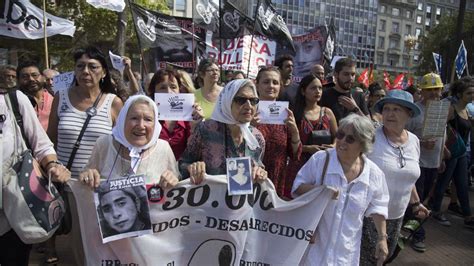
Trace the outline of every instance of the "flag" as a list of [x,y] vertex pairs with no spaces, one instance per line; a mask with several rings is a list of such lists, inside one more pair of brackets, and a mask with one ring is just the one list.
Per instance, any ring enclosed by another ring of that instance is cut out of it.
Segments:
[[414,78],[412,77],[410,77],[408,78],[407,87],[413,86],[414,84]]
[[398,89],[402,90],[403,88],[403,84],[405,75],[406,74],[402,73],[398,75],[394,80],[393,84],[392,89]]
[[87,0],[86,2],[90,4],[96,8],[102,8],[110,10],[117,12],[123,12],[123,11],[125,7],[125,1],[123,0]]
[[219,26],[219,7],[220,5],[219,0],[195,0],[195,4],[193,8],[193,14],[192,12],[193,21],[195,25],[200,27],[214,32],[218,32]]
[[464,45],[464,42],[462,41],[460,46],[455,60],[456,72],[458,79],[461,78],[462,75],[467,65],[467,51]]
[[369,84],[369,75],[368,73],[369,71],[367,67],[360,75],[358,78],[358,82],[362,84],[363,86],[364,84],[364,87],[368,88]]
[[296,52],[291,35],[284,20],[277,12],[270,0],[261,0],[258,2],[257,11],[255,17],[256,22],[255,25],[255,31],[262,35],[274,40],[278,43],[288,47]]
[[437,72],[439,74],[441,73],[442,65],[442,56],[441,58],[440,54],[432,52]]
[[369,86],[372,82],[373,84],[374,76],[373,69],[373,65],[371,62],[370,67],[369,74],[369,78],[368,82],[369,80]]
[[327,35],[325,45],[324,52],[324,56],[327,61],[327,62],[331,62],[335,48],[335,31],[334,20],[332,17],[330,23],[329,28],[327,25],[325,26]]
[[[44,38],[43,19],[43,10],[35,6],[29,0],[2,0],[3,3],[0,4],[0,16],[0,35],[2,35],[22,39],[37,39]],[[58,34],[70,36],[74,36],[76,28],[73,21],[68,20],[46,13],[46,36],[49,37]]]
[[249,4],[249,0],[227,0],[226,2],[234,8],[241,14],[247,17],[248,18],[250,18],[251,11],[252,5]]
[[386,72],[384,72],[384,81],[386,90],[391,90],[392,88],[389,77],[389,74]]
[[221,1],[221,8],[222,20],[220,24],[221,29],[217,32],[213,32],[222,39],[233,39],[245,35],[246,27],[250,19],[243,13],[242,13],[232,5],[226,1]]
[[174,17],[157,12],[148,10],[134,3],[130,3],[132,12],[132,16],[137,29],[137,33],[141,43],[142,49],[153,47],[161,48],[164,51],[175,51],[185,49],[186,47],[181,28],[178,25]]

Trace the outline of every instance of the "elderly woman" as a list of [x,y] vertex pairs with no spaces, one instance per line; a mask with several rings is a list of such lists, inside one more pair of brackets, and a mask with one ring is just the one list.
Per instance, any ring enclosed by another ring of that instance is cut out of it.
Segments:
[[194,183],[200,183],[203,179],[206,173],[212,175],[219,175],[226,174],[226,158],[245,157],[249,156],[252,160],[252,177],[255,179],[266,179],[267,173],[263,168],[262,159],[265,148],[265,141],[260,131],[250,125],[250,121],[254,118],[259,100],[257,96],[256,88],[252,81],[245,79],[239,79],[228,83],[224,88],[219,96],[216,107],[213,112],[211,119],[200,123],[193,132],[188,143],[188,145],[179,162],[179,166],[181,173],[184,178],[190,177]]
[[[55,95],[52,105],[47,133],[57,149],[59,161],[68,167],[72,174],[72,178],[77,178],[80,172],[86,164],[92,152],[95,142],[100,136],[110,134],[119,112],[123,105],[122,100],[116,96],[116,91],[111,79],[105,56],[96,47],[89,47],[85,49],[78,49],[74,54],[74,72],[75,80],[72,86],[66,90],[61,90]],[[78,218],[74,196],[71,192],[67,192],[66,197],[69,202],[69,206],[72,219],[72,241],[77,265],[83,265],[82,242],[80,232],[75,230],[80,227],[76,224]],[[52,238],[47,245],[48,261],[53,262],[57,261],[55,249],[53,244],[54,238]],[[90,120],[86,125],[86,122],[90,114]],[[82,130],[82,138],[78,141]]]
[[197,89],[194,93],[195,94],[196,102],[202,107],[204,112],[204,116],[206,119],[210,118],[222,88],[218,83],[220,79],[220,70],[216,60],[212,58],[207,59],[203,59],[200,63],[198,67],[198,83],[200,83],[201,88]]
[[369,159],[364,155],[371,149],[374,138],[375,130],[369,118],[360,116],[356,114],[351,114],[339,122],[339,128],[336,135],[336,147],[324,151],[320,151],[314,154],[298,173],[293,185],[292,192],[295,196],[303,194],[317,186],[325,185],[333,187],[339,190],[339,198],[328,204],[315,233],[315,244],[310,244],[304,265],[359,265],[360,246],[364,214],[373,218],[378,233],[375,256],[379,259],[380,266],[387,256],[387,237],[385,227],[385,220],[387,215],[388,191],[383,172]]
[[98,187],[102,180],[109,180],[132,175],[145,174],[145,184],[158,184],[163,188],[174,186],[178,183],[178,171],[176,161],[169,145],[166,141],[159,139],[161,126],[158,122],[158,110],[154,102],[146,96],[142,95],[130,96],[124,107],[120,112],[117,123],[110,135],[100,137],[97,141],[92,154],[84,170],[80,174],[79,180],[93,188]]
[[[423,218],[429,214],[429,212],[420,201],[416,189],[415,184],[420,175],[419,161],[420,153],[420,148],[419,139],[412,133],[406,130],[405,127],[411,117],[419,115],[421,111],[418,106],[413,103],[413,98],[411,94],[402,90],[390,90],[386,97],[378,101],[374,107],[375,111],[382,114],[383,120],[383,125],[376,130],[375,140],[373,152],[368,155],[369,159],[379,166],[384,173],[388,188],[389,201],[388,208],[388,214],[386,224],[388,239],[387,238],[389,254],[393,253],[397,244],[400,230],[405,212],[409,203],[414,214],[419,218]],[[377,261],[373,255],[375,250],[378,238],[374,222],[370,217],[365,217],[364,222],[360,263],[363,265],[375,265]]]
[[[299,131],[292,111],[288,109],[288,115],[284,125],[266,124],[259,124],[258,117],[256,120],[257,127],[261,132],[265,139],[265,150],[263,159],[263,163],[275,187],[277,193],[280,197],[287,198],[291,198],[291,192],[292,180],[287,178],[287,157],[299,161],[302,150],[302,145],[300,140]],[[260,69],[256,78],[256,85],[260,100],[269,101],[276,101],[278,97],[281,87],[281,76],[279,70],[273,67],[265,67]]]
[[[6,83],[0,81],[0,118],[1,116],[0,125],[2,129],[2,154],[3,173],[12,168],[15,161],[18,145],[22,142],[22,138],[28,143],[32,150],[33,155],[38,161],[45,172],[51,174],[52,180],[58,182],[66,182],[70,177],[70,172],[61,164],[57,160],[57,156],[52,143],[47,136],[38,119],[34,109],[26,95],[19,91],[15,91],[18,103],[18,110],[21,115],[23,123],[24,136],[18,128],[11,105],[7,103],[10,94],[6,93],[8,87]],[[14,230],[12,229],[2,208],[0,208],[0,265],[28,265],[29,256],[31,248],[31,245],[23,243]],[[4,200],[7,195],[3,194]]]
[[[180,158],[186,147],[192,128],[192,124],[187,121],[167,121],[161,120],[160,123],[162,127],[160,138],[169,142],[177,160]],[[148,89],[150,98],[155,99],[155,93],[172,93],[176,94],[180,93],[181,84],[177,72],[170,70],[160,70],[156,72],[151,81]],[[200,121],[204,115],[201,107],[195,102],[192,116],[195,121]]]

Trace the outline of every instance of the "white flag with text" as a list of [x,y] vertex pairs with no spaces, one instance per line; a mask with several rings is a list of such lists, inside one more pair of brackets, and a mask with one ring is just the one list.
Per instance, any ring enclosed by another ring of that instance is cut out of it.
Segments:
[[123,0],[87,0],[87,2],[96,8],[102,8],[110,10],[117,12],[121,12],[124,10],[125,6],[125,1]]

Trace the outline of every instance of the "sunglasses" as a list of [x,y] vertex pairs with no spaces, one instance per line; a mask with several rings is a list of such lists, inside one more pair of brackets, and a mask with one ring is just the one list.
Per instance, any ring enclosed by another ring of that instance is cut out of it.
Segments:
[[233,98],[233,102],[234,102],[239,105],[243,105],[247,103],[248,100],[253,107],[259,103],[259,98],[249,98],[238,96],[237,96]]
[[346,135],[346,133],[340,130],[336,132],[336,138],[339,140],[341,140],[345,138],[345,142],[349,144],[353,144],[356,140],[356,138],[352,135]]
[[394,147],[398,152],[398,165],[400,168],[404,168],[406,165],[406,158],[404,156],[404,152],[402,147],[400,146],[398,147]]

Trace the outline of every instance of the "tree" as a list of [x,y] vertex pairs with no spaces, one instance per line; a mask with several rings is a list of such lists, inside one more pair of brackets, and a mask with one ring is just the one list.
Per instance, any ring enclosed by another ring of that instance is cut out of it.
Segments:
[[[73,1],[69,0],[67,1],[57,1],[53,4],[48,4],[47,12],[54,15],[71,20],[75,22],[76,30],[74,37],[56,35],[48,38],[49,54],[53,66],[65,71],[71,70],[73,65],[72,58],[73,51],[80,47],[84,47],[88,45],[94,45],[99,47],[105,52],[109,50],[117,52],[122,44],[126,47],[129,53],[138,54],[139,51],[128,5],[121,17],[115,12],[108,10],[95,8],[86,2],[86,0],[79,0]],[[14,50],[20,60],[24,58],[35,60],[44,65],[44,40],[21,40],[4,36],[0,36],[0,47]],[[134,2],[153,10],[168,11],[167,0],[138,0]],[[118,24],[123,26],[124,38],[118,39]],[[41,8],[43,0],[31,0],[32,3]],[[124,48],[122,54],[126,54]]]
[[[429,72],[435,72],[436,68],[433,59],[432,52],[438,53],[442,56],[444,65],[442,71],[443,80],[447,80],[450,78],[451,72],[453,66],[445,64],[449,55],[450,47],[455,46],[456,53],[460,43],[454,43],[456,33],[455,30],[457,17],[455,14],[454,16],[442,17],[440,23],[431,30],[430,30],[426,36],[420,36],[420,42],[422,46],[421,58],[421,62],[418,68],[417,75],[423,75]],[[472,75],[474,68],[474,13],[470,12],[465,14],[464,25],[464,30],[461,35],[468,52],[468,63],[469,71]],[[453,62],[454,58],[450,58],[449,62]]]

